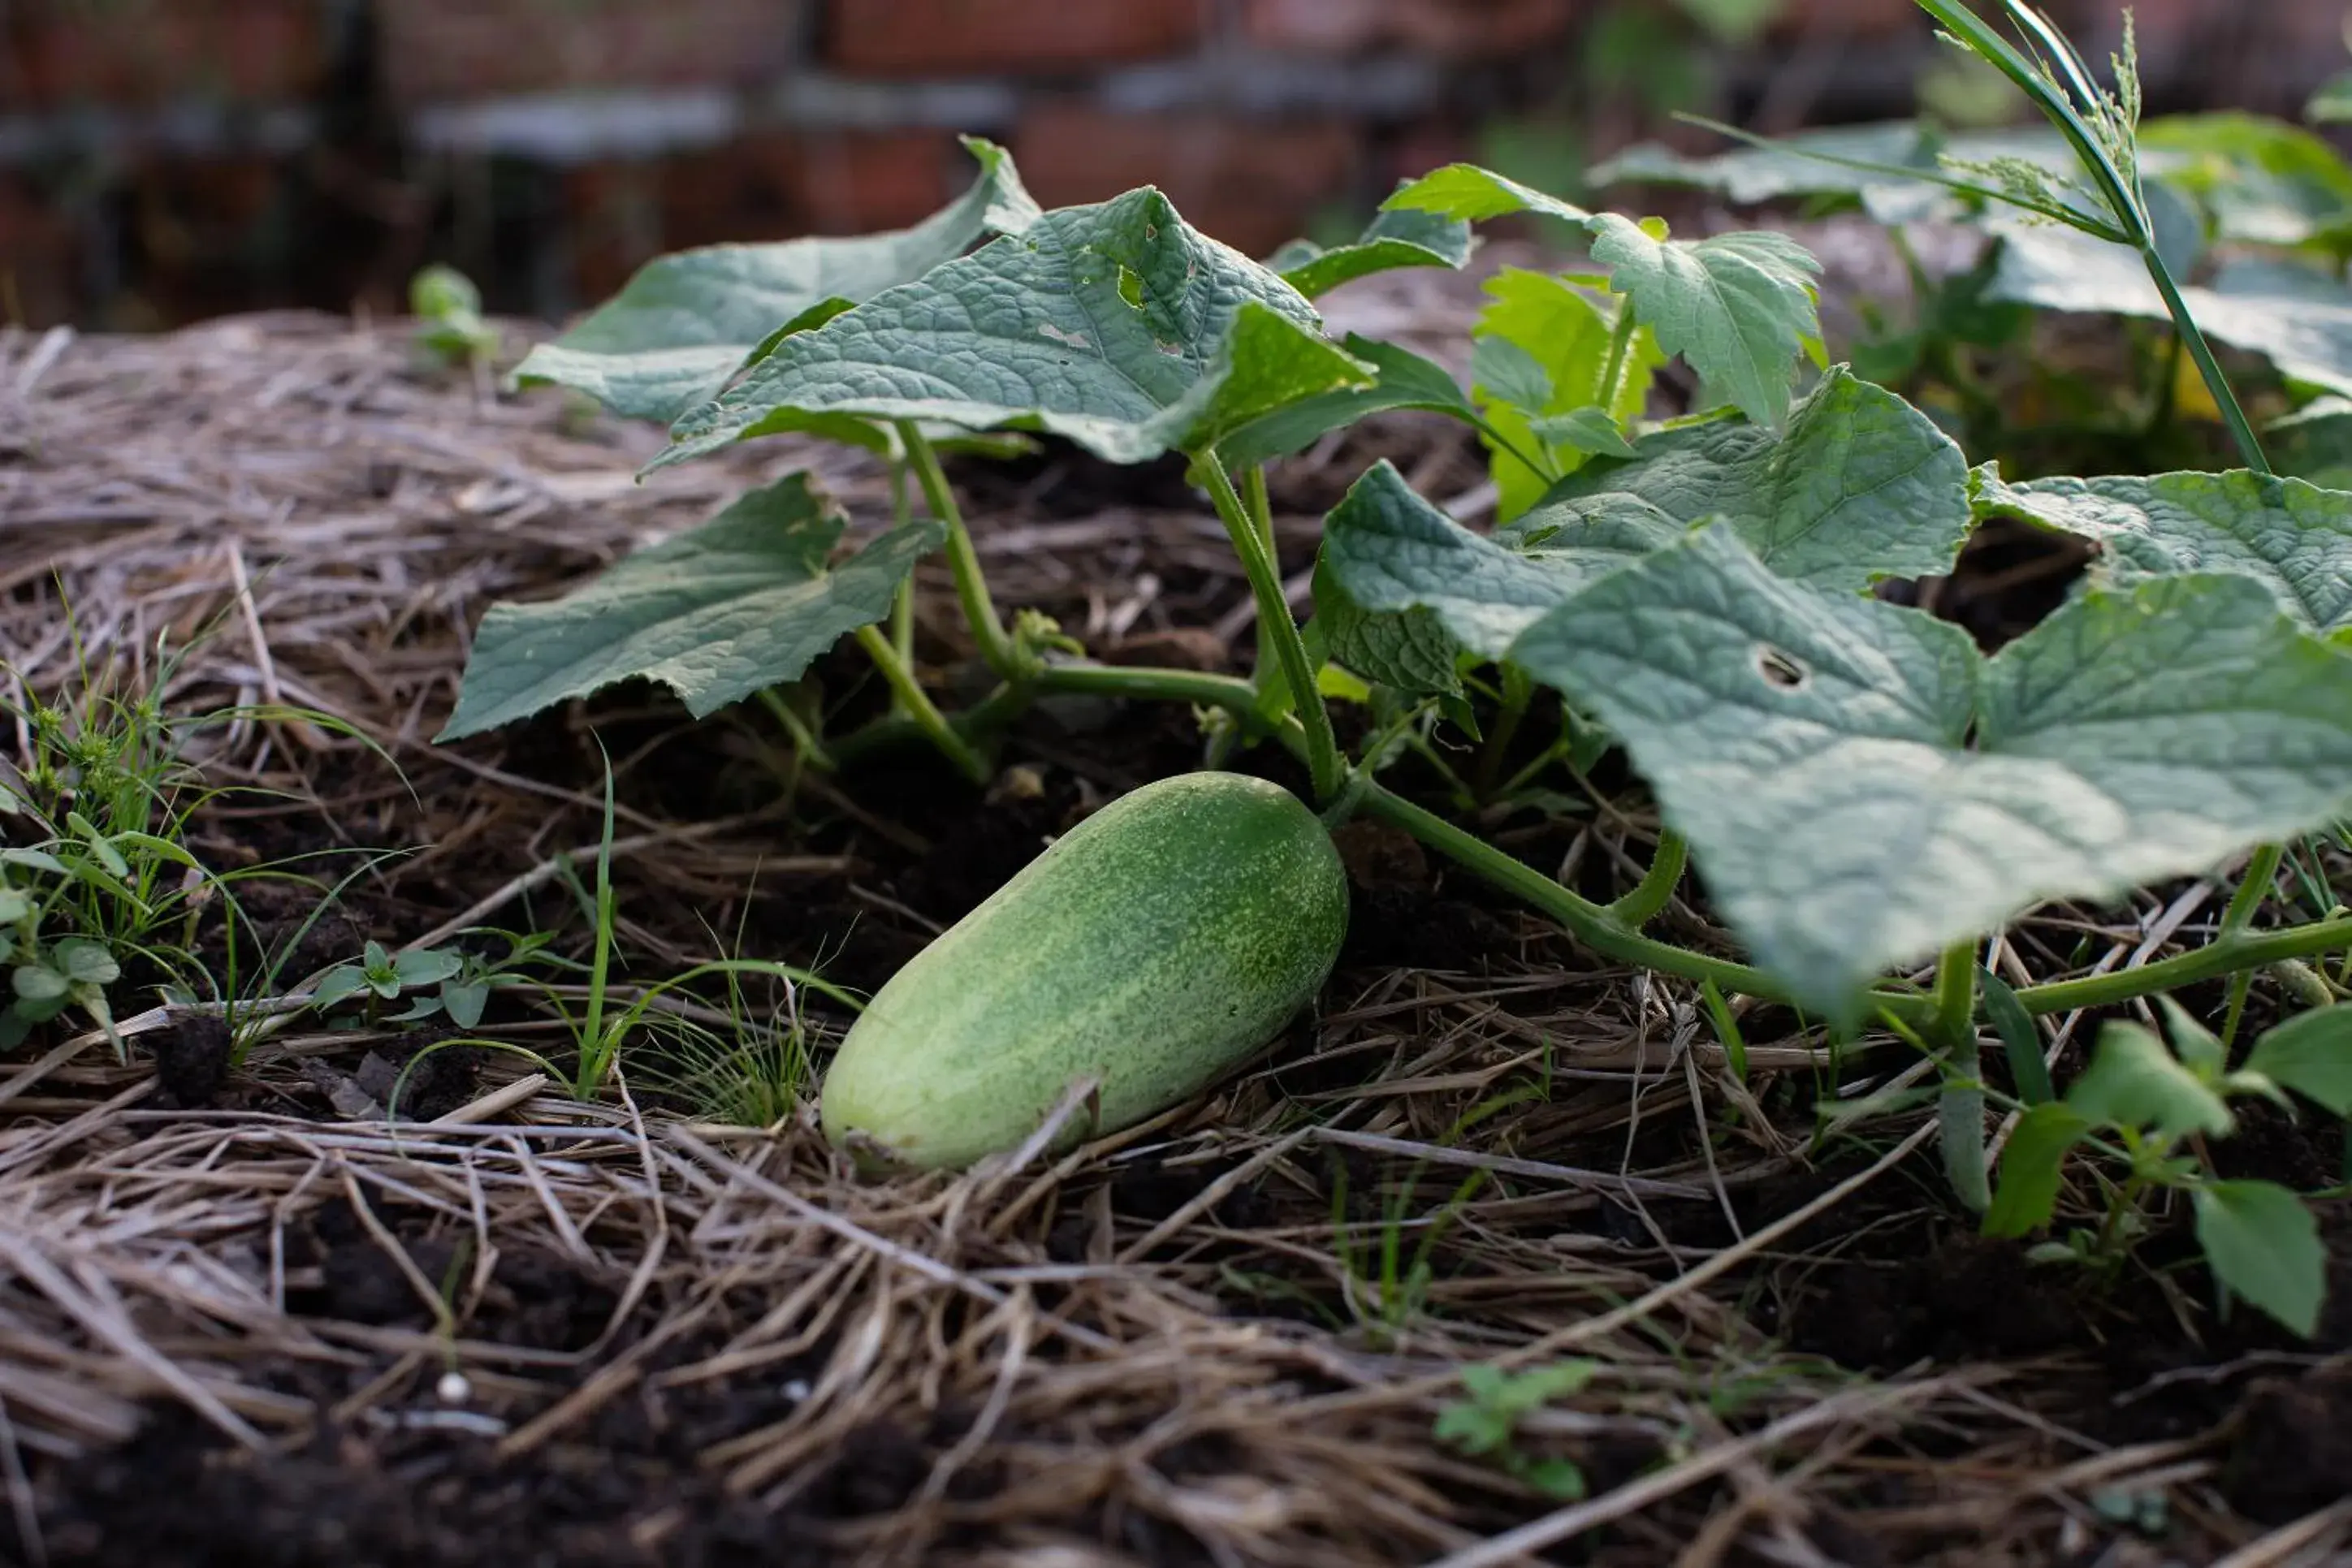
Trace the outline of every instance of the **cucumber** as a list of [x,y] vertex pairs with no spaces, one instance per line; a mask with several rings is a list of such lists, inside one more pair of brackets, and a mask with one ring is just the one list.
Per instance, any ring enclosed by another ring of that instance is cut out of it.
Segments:
[[1160,780],[1117,800],[1074,828],[885,983],[844,1040],[821,1088],[821,1123],[826,1137],[868,1162],[950,1169],[1024,1144],[1078,1079],[1097,1079],[1097,1111],[1073,1116],[1060,1146],[1133,1124],[1181,1103],[1259,1051],[1317,994],[1334,964],[1346,929],[1349,893],[1342,864],[1322,823],[1288,790],[1247,776],[1205,771]]

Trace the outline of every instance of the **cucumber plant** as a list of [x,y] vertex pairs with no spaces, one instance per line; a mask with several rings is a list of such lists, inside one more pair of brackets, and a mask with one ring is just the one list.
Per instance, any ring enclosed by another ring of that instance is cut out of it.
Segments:
[[[923,502],[845,555],[843,518],[794,474],[557,602],[490,611],[444,738],[479,732],[628,676],[666,682],[696,715],[761,695],[814,765],[840,767],[871,746],[918,738],[980,778],[1010,720],[1044,695],[1077,692],[1187,703],[1208,713],[1212,756],[1270,741],[1302,758],[1327,818],[1360,811],[1400,828],[1558,922],[1594,951],[1703,989],[1789,1004],[1845,1033],[1876,1027],[1930,1051],[1944,1069],[1942,1148],[1958,1195],[1975,1209],[1990,1202],[1979,1040],[1981,944],[2034,905],[2246,867],[2214,941],[2158,963],[2001,992],[2001,1009],[2025,1018],[2119,1003],[2234,976],[2228,1040],[2253,971],[2352,946],[2346,909],[2258,932],[2288,841],[2338,823],[2352,807],[2352,495],[2273,474],[2171,268],[2163,203],[2147,179],[2128,59],[2110,94],[2037,12],[2006,0],[2021,49],[1948,0],[1920,3],[2057,120],[2072,171],[2000,157],[1956,173],[1918,157],[1895,172],[2063,225],[2142,270],[2242,452],[2238,472],[2022,480],[1969,459],[1931,417],[1826,354],[1812,256],[1775,233],[1675,237],[1662,223],[1587,211],[1485,169],[1454,164],[1401,186],[1358,243],[1253,261],[1193,229],[1156,189],[1046,213],[1027,197],[1007,154],[980,141],[972,190],[927,223],[894,235],[688,252],[651,264],[612,302],[519,370],[672,426],[656,469],[781,431],[849,440],[877,452]],[[1100,664],[1040,615],[1001,613],[938,460],[942,440],[1055,434],[1115,464],[1181,454],[1251,582],[1262,654],[1251,679]],[[1665,826],[1648,871],[1612,904],[1592,901],[1381,784],[1379,776],[1441,725],[1475,725],[1471,688],[1496,693],[1501,728],[1543,688],[1559,695],[1578,748],[1613,744],[1655,795]],[[1486,445],[1502,506],[1498,528],[1474,532],[1376,464],[1326,518],[1307,627],[1292,616],[1274,559],[1263,466],[1372,413],[1410,407],[1459,419]],[[1471,384],[1400,346],[1325,332],[1314,295],[1388,267],[1463,265],[1476,222],[1530,213],[1583,234],[1590,261],[1561,273],[1502,273],[1475,333]],[[1994,517],[2088,542],[2095,569],[2042,624],[1990,655],[1958,627],[1879,594],[1881,583],[1948,573],[1975,528]],[[914,678],[908,631],[912,568],[941,552],[992,691],[966,711],[945,713]],[[779,693],[843,637],[854,639],[892,688],[894,711],[837,737]],[[1691,864],[1748,961],[1651,935]],[[1693,413],[1649,421],[1654,372],[1678,357],[1701,385]],[[1375,737],[1353,758],[1337,744],[1330,702],[1369,701]]]

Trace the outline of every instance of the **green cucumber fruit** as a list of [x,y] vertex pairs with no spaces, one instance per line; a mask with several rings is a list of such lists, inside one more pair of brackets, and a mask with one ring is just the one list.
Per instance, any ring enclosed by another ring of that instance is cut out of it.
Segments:
[[1074,1115],[1060,1146],[1133,1124],[1180,1103],[1259,1051],[1319,989],[1335,962],[1345,931],[1349,894],[1341,862],[1322,823],[1288,790],[1247,776],[1206,771],[1160,780],[1117,800],[1071,830],[884,984],[845,1039],[822,1085],[821,1121],[826,1138],[877,1163],[954,1169],[1026,1142],[1079,1079],[1097,1080],[1096,1113]]

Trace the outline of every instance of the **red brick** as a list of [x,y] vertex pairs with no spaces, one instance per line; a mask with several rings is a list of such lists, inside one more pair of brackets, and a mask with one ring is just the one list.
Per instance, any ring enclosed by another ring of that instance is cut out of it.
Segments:
[[1564,37],[1579,9],[1578,0],[1244,0],[1244,30],[1254,42],[1286,52],[1352,55],[1385,49],[1402,49],[1450,58],[1493,57],[1537,47]]
[[792,186],[799,222],[811,233],[856,234],[911,225],[946,204],[956,177],[968,177],[971,163],[957,151],[952,135],[943,131],[912,129],[868,131],[808,131],[800,136]]
[[319,0],[26,0],[13,20],[25,92],[33,107],[45,108],[89,102],[135,108],[184,98],[244,102],[299,99],[316,93],[327,70],[327,46]]
[[798,0],[393,0],[376,6],[385,80],[394,101],[410,104],[572,89],[743,83],[779,74],[792,62],[800,26]]
[[266,156],[205,159],[158,158],[135,169],[128,185],[134,287],[162,324],[175,325],[233,311],[258,308],[282,298],[286,286],[282,235],[289,199],[289,169]]
[[1047,206],[1103,200],[1140,184],[1157,184],[1197,228],[1253,255],[1263,255],[1300,232],[1318,208],[1356,195],[1360,151],[1356,129],[1343,121],[1249,122],[1218,115],[1118,116],[1077,104],[1048,104],[1031,110],[1017,126],[1013,146],[1026,186]]
[[829,65],[854,75],[946,78],[997,74],[1048,74],[1097,65],[1135,61],[1183,54],[1197,47],[1208,34],[1214,0],[831,0],[824,49]]

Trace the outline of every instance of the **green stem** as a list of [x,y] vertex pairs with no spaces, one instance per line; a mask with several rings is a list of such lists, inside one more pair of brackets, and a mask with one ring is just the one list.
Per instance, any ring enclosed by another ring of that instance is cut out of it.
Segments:
[[[1244,472],[1242,495],[1267,559],[1276,563],[1278,575],[1279,561],[1266,481],[1262,465],[1250,465]],[[1270,633],[1261,612],[1255,631],[1255,657],[1253,669],[1253,684],[1262,685],[1276,667],[1279,656],[1271,644]]]
[[822,740],[774,687],[762,687],[754,695],[787,733],[802,763],[821,772],[833,772],[838,768],[838,759],[830,753]]
[[[894,598],[891,622],[891,641],[901,661],[911,666],[914,657],[915,610],[915,583],[911,572],[901,583]],[[905,461],[893,459],[887,466],[895,528],[903,529],[912,525],[912,516]]]
[[2235,395],[2210,344],[2179,292],[2168,267],[2152,243],[2140,246],[2141,259],[2160,293],[2183,346],[2194,361],[2248,469],[2265,478],[2275,477],[2250,419]]
[[[1363,813],[1384,821],[1444,854],[1486,881],[1555,919],[1583,944],[1604,956],[1662,973],[1715,984],[1719,990],[1795,1005],[1789,990],[1761,970],[1645,937],[1617,924],[1607,911],[1475,836],[1375,784],[1367,784],[1361,804]],[[1933,1001],[1927,997],[1875,991],[1869,999],[1877,1008],[1925,1028],[1933,1019]]]
[[1505,662],[1500,670],[1501,692],[1496,718],[1482,747],[1471,781],[1477,799],[1482,802],[1495,799],[1495,783],[1533,698],[1533,680],[1516,664]]
[[[2226,908],[2216,936],[2216,943],[2231,942],[2242,936],[2264,901],[2274,892],[2277,873],[2284,855],[2284,846],[2274,843],[2259,846],[2251,858],[2230,904]],[[2228,990],[2223,1025],[2220,1037],[2225,1050],[2233,1043],[2248,1000],[2254,971],[2247,968],[2232,975]]]
[[1602,411],[1615,421],[1620,382],[1637,323],[1630,299],[1619,298],[1618,311],[1603,376],[1600,383]]
[[1307,740],[1307,763],[1318,804],[1328,803],[1343,783],[1343,768],[1333,727],[1296,623],[1291,615],[1276,568],[1221,459],[1211,445],[1194,455],[1194,480],[1205,486],[1248,576],[1256,600],[1261,633],[1272,639]]
[[947,528],[946,551],[953,575],[959,601],[984,663],[1009,680],[1020,674],[1018,655],[995,606],[965,523],[931,445],[913,421],[897,421],[896,429],[930,512]]
[[2217,941],[2192,952],[2133,968],[2073,980],[2048,983],[2017,991],[2017,998],[2030,1014],[2042,1015],[2108,1006],[2181,987],[2289,960],[2352,948],[2352,916],[2344,916],[2224,942]]
[[1669,827],[1662,829],[1652,862],[1640,883],[1606,907],[1603,914],[1627,930],[1637,931],[1657,916],[1670,902],[1684,874],[1687,859],[1687,842],[1681,834]]
[[1946,1172],[1958,1197],[1973,1211],[1984,1212],[1990,1201],[1984,1137],[1985,1098],[1979,1050],[1974,1021],[1977,975],[1976,945],[1972,939],[1952,945],[1939,959],[1935,993],[1935,1045],[1940,1047],[1943,1082],[1938,1103],[1939,1138]]
[[875,624],[859,627],[855,635],[887,682],[906,718],[975,783],[986,783],[992,774],[989,765],[938,711],[915,677],[909,665],[900,660],[892,643]]

